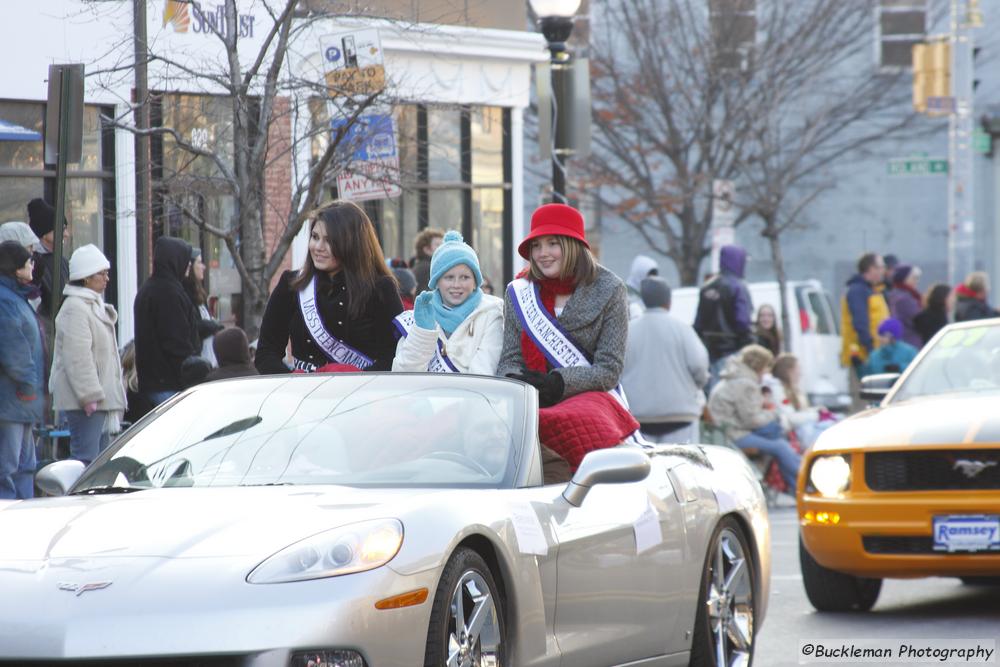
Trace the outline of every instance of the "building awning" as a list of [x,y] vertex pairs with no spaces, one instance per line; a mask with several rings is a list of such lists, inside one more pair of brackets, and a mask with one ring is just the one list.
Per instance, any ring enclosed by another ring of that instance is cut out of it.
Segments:
[[42,137],[41,133],[21,126],[6,120],[0,118],[0,141],[41,141]]

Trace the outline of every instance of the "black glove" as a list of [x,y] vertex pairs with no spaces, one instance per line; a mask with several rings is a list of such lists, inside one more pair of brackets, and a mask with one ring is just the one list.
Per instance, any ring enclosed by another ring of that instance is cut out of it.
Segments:
[[539,393],[539,404],[542,408],[554,406],[562,399],[565,389],[565,382],[558,372],[552,371],[545,373],[526,369],[519,373],[509,373],[506,377],[522,381],[535,387]]
[[223,330],[226,327],[215,319],[200,319],[198,325],[198,331],[199,337],[203,340],[216,334]]

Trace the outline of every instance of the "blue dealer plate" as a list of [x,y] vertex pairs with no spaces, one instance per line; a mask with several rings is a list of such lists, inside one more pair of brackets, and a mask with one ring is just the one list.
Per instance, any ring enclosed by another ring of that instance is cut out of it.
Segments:
[[1000,550],[1000,518],[996,515],[950,515],[933,517],[933,536],[934,550],[949,552],[972,552]]

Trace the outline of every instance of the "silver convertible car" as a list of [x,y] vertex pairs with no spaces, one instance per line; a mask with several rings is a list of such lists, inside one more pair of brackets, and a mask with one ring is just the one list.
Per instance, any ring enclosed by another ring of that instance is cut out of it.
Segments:
[[249,378],[202,385],[177,396],[131,428],[85,470],[78,462],[58,461],[38,472],[38,484],[56,497],[0,503],[0,665],[71,664],[339,667],[749,665],[765,611],[769,581],[769,536],[764,498],[751,470],[737,451],[714,447],[622,446],[588,454],[570,482],[545,485],[537,429],[537,392],[513,380],[441,374],[348,374]]

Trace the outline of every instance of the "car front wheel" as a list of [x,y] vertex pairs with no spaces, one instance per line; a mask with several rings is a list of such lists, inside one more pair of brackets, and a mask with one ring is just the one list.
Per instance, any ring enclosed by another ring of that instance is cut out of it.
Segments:
[[502,603],[492,574],[485,560],[473,550],[461,547],[454,552],[445,567],[434,598],[425,654],[425,667],[505,667],[507,663],[506,632]]
[[858,577],[829,569],[819,564],[806,549],[800,536],[799,543],[800,564],[805,590],[810,603],[819,611],[841,612],[852,611],[868,611],[873,607],[879,595],[883,579]]
[[743,530],[733,518],[727,516],[718,525],[711,539],[703,570],[699,602],[694,628],[690,667],[747,667],[751,664],[755,641],[756,580],[751,552]]

